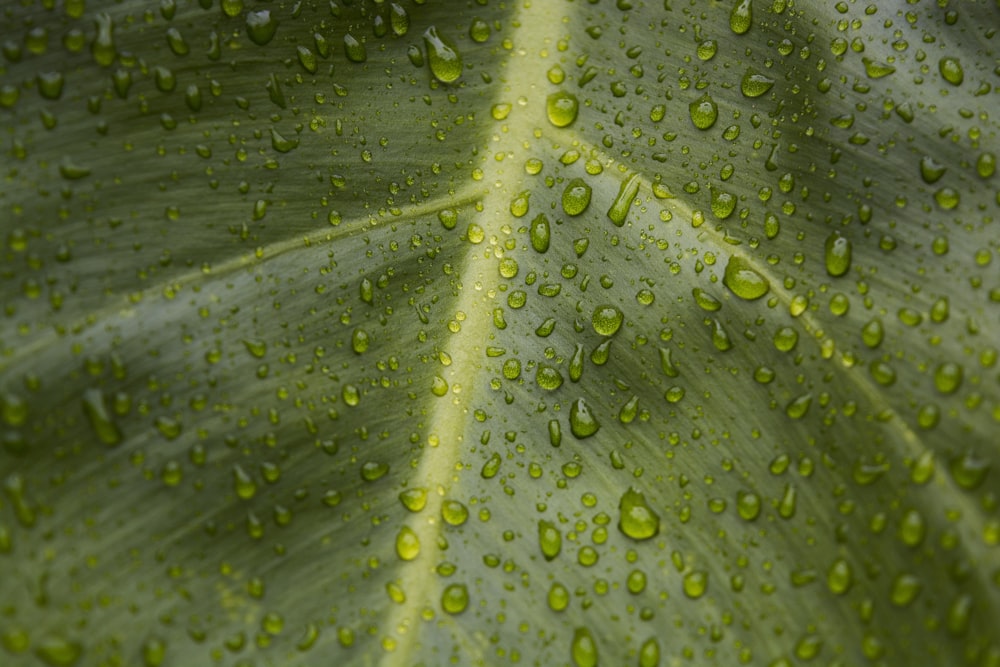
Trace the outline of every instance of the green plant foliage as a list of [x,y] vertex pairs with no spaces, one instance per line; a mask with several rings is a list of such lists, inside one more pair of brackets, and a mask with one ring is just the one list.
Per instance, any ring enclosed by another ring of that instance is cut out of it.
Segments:
[[4,182],[0,190],[0,664],[17,666],[610,665],[1000,665],[1000,368],[1000,297],[997,152],[1000,148],[1000,2],[703,0],[160,0],[26,0],[2,5],[0,87]]

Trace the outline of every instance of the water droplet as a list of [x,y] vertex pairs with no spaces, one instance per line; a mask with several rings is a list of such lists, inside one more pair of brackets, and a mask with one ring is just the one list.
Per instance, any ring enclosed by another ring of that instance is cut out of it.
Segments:
[[272,40],[278,26],[278,21],[272,17],[270,10],[265,9],[247,12],[245,18],[245,28],[248,36],[253,43],[259,46],[264,46]]
[[733,33],[740,35],[744,34],[749,31],[752,25],[752,4],[751,0],[737,0],[730,13],[729,22],[730,27]]
[[632,395],[628,401],[621,407],[619,414],[619,421],[624,424],[630,424],[638,415],[638,405],[639,397],[636,395]]
[[757,493],[750,491],[740,491],[737,495],[737,510],[741,518],[747,521],[753,521],[759,516],[761,509],[761,501],[760,497]]
[[186,56],[190,51],[190,47],[179,30],[175,27],[169,27],[166,32],[166,37],[170,50],[177,56]]
[[502,459],[498,453],[494,452],[484,464],[481,470],[481,476],[485,479],[490,479],[496,476],[501,465]]
[[602,336],[613,336],[620,328],[623,322],[623,313],[616,306],[608,304],[603,304],[594,309],[591,320],[595,332]]
[[696,54],[699,59],[703,61],[708,61],[715,57],[718,47],[717,41],[711,39],[707,39],[700,42],[697,47]]
[[621,227],[624,223],[639,189],[640,183],[640,179],[638,174],[633,174],[621,184],[617,195],[610,208],[607,213],[608,217],[616,226]]
[[562,536],[560,532],[553,523],[545,520],[540,520],[538,524],[538,531],[539,543],[544,557],[547,561],[551,561],[558,556],[561,550],[562,542]]
[[423,488],[415,487],[403,491],[399,494],[399,498],[404,507],[409,511],[415,513],[422,511],[426,505],[427,499],[427,490]]
[[591,408],[583,398],[579,398],[571,404],[569,420],[570,420],[571,432],[579,439],[583,439],[593,435],[600,429],[600,424],[596,418],[592,413]]
[[619,503],[620,517],[618,526],[622,533],[633,540],[646,540],[656,536],[659,531],[660,517],[648,504],[643,493],[633,488],[629,488],[622,496]]
[[849,563],[845,560],[841,558],[834,561],[827,573],[827,585],[829,590],[836,595],[843,595],[849,590],[852,584],[852,569]]
[[396,551],[399,558],[405,561],[412,561],[419,555],[420,549],[420,543],[419,538],[415,532],[409,526],[403,526],[398,533],[396,539]]
[[966,490],[973,490],[979,487],[986,478],[991,466],[989,459],[979,457],[971,452],[967,452],[951,459],[949,469],[954,480],[960,487]]
[[44,637],[35,645],[35,655],[46,664],[52,667],[70,667],[76,664],[83,654],[83,646],[78,642],[54,635]]
[[553,611],[560,612],[566,609],[570,601],[570,594],[564,585],[558,582],[554,582],[550,588],[547,597],[548,605]]
[[368,350],[370,343],[370,338],[368,333],[364,329],[356,328],[352,334],[352,349],[355,354],[362,354]]
[[923,542],[926,531],[926,525],[923,517],[918,511],[911,509],[904,514],[900,522],[899,531],[899,537],[904,544],[911,547],[919,546]]
[[356,63],[361,63],[367,61],[367,53],[365,44],[349,33],[346,33],[343,38],[344,52],[349,61]]
[[473,41],[479,43],[484,43],[489,39],[491,32],[489,24],[484,20],[477,17],[472,20],[469,30],[469,34]]
[[734,211],[737,201],[736,197],[732,194],[723,190],[713,186],[711,189],[711,201],[710,206],[713,213],[717,218],[723,220],[729,218]]
[[375,461],[368,461],[363,463],[360,472],[362,480],[369,482],[374,482],[385,476],[389,471],[390,467],[387,463]]
[[441,600],[441,604],[444,611],[449,614],[454,615],[462,613],[467,607],[469,602],[469,597],[467,588],[465,584],[449,584],[442,593]]
[[450,83],[458,79],[462,73],[462,61],[458,52],[451,42],[439,34],[435,26],[429,26],[423,35],[424,41],[427,52],[427,58],[431,71],[435,78],[444,83]]
[[598,664],[598,648],[589,630],[584,627],[576,627],[571,645],[571,655],[573,662],[576,667],[596,667]]
[[944,57],[939,60],[939,70],[943,79],[949,83],[955,86],[961,85],[964,80],[964,72],[961,63],[957,58],[948,57]]
[[958,390],[962,383],[963,377],[963,367],[953,362],[942,362],[936,369],[934,375],[934,381],[936,389],[943,394],[951,394]]
[[548,119],[553,126],[561,128],[569,126],[576,120],[579,108],[579,103],[577,97],[571,93],[564,91],[558,91],[548,95],[546,102],[546,110]]
[[679,372],[672,359],[672,349],[660,347],[659,350],[660,364],[662,372],[668,377],[674,378],[679,376]]
[[461,526],[467,521],[469,514],[467,507],[461,502],[454,500],[446,500],[442,503],[441,510],[441,515],[445,522],[452,526]]
[[741,81],[741,91],[743,95],[749,98],[756,98],[765,94],[770,91],[776,81],[752,68],[746,71]]
[[709,577],[708,572],[701,570],[694,570],[684,575],[683,580],[683,590],[685,595],[691,599],[697,599],[703,596],[707,590]]
[[660,646],[658,642],[655,638],[650,638],[641,646],[639,654],[639,667],[658,667],[660,663]]
[[689,104],[689,113],[691,120],[695,127],[701,130],[709,130],[715,123],[718,116],[718,108],[716,102],[706,93],[697,99]]
[[982,178],[985,179],[992,177],[996,170],[997,159],[994,153],[990,152],[983,152],[977,159],[976,167],[978,175]]
[[862,329],[862,340],[867,347],[874,349],[880,345],[884,336],[884,328],[881,320],[876,317],[869,321]]
[[897,70],[894,66],[865,57],[862,59],[864,64],[867,76],[873,79],[880,79],[893,73]]
[[890,596],[890,600],[892,604],[898,607],[903,607],[909,605],[920,593],[922,586],[918,578],[914,575],[907,573],[901,573],[893,580]]
[[571,216],[577,216],[583,213],[589,206],[591,199],[592,189],[586,182],[579,178],[574,178],[568,184],[562,194],[562,207],[565,213]]
[[404,36],[408,31],[410,24],[410,18],[405,8],[395,2],[390,3],[390,23],[393,33],[397,36]]
[[91,46],[91,53],[94,60],[99,66],[106,67],[111,65],[114,61],[116,52],[113,33],[114,25],[111,17],[109,14],[102,12],[95,17],[96,34]]
[[923,156],[920,161],[920,168],[921,178],[928,184],[932,184],[936,182],[948,171],[946,166],[938,162],[932,156]]
[[554,447],[559,447],[561,444],[561,427],[558,420],[550,420],[548,424],[548,429],[550,445]]
[[84,411],[94,432],[102,443],[111,446],[119,444],[122,439],[122,434],[107,409],[103,394],[100,389],[92,388],[85,391],[82,399]]
[[842,276],[850,269],[852,258],[852,245],[849,239],[841,235],[839,231],[835,231],[827,237],[825,244],[825,264],[827,273],[831,276],[836,277]]
[[536,252],[543,253],[547,251],[549,247],[551,234],[549,221],[545,214],[541,213],[532,221],[529,234],[532,247]]
[[584,348],[582,343],[577,343],[573,354],[570,360],[568,368],[569,375],[571,382],[578,382],[582,375],[584,358]]
[[560,372],[556,368],[543,364],[539,364],[536,371],[536,383],[542,388],[551,391],[559,388],[563,382],[563,378]]
[[752,268],[749,262],[741,257],[734,255],[729,258],[726,266],[722,283],[731,290],[737,297],[747,300],[759,299],[768,293],[770,286],[769,280]]

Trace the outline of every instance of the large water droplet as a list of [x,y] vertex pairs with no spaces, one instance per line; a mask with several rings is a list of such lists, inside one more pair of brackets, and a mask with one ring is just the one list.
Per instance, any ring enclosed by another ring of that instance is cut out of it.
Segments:
[[583,213],[589,206],[591,199],[592,189],[586,182],[579,178],[574,178],[567,185],[562,195],[562,208],[567,215],[573,216],[577,216]]
[[579,103],[576,96],[566,91],[558,91],[548,95],[546,103],[546,110],[548,119],[552,125],[562,128],[571,125],[577,118],[579,107]]
[[583,398],[579,398],[570,405],[570,423],[571,431],[578,439],[582,439],[592,436],[600,429],[600,424],[592,412],[590,407]]
[[629,488],[622,496],[619,503],[620,517],[618,526],[622,533],[635,540],[644,540],[649,539],[657,535],[659,531],[660,516],[648,505],[643,493],[633,488]]
[[592,325],[596,333],[603,336],[612,336],[619,330],[623,322],[623,312],[614,305],[604,304],[595,308],[592,314]]
[[706,130],[711,128],[716,122],[718,115],[718,108],[716,103],[711,96],[706,93],[697,99],[689,104],[689,113],[691,120],[695,127],[701,130]]
[[589,630],[584,627],[576,627],[571,645],[571,657],[576,667],[596,667],[598,663],[598,651],[597,646]]
[[544,520],[539,520],[538,529],[539,542],[543,555],[546,560],[552,560],[558,556],[561,550],[562,542],[562,536],[559,530],[552,522]]
[[621,227],[623,225],[639,189],[640,181],[638,174],[633,174],[621,184],[619,191],[607,214],[609,218],[616,226]]
[[723,283],[728,288],[737,296],[746,300],[753,300],[761,298],[768,293],[770,286],[768,279],[752,268],[749,262],[741,257],[735,255],[730,257],[724,272]]
[[432,74],[440,81],[444,83],[449,83],[458,79],[462,72],[462,60],[457,50],[450,42],[439,34],[435,26],[429,26],[423,35],[428,60]]

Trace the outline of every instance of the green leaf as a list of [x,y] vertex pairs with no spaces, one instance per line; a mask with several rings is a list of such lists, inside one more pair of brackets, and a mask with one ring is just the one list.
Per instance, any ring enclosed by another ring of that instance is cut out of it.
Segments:
[[0,93],[5,142],[0,338],[0,565],[0,663],[18,665],[349,665],[1000,664],[1000,499],[998,495],[1000,276],[997,272],[998,3],[732,1],[323,2],[45,3],[6,6]]

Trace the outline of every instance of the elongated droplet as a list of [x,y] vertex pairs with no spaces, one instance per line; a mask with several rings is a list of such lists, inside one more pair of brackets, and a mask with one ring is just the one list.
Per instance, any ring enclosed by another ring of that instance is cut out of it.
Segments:
[[440,81],[444,83],[450,83],[458,79],[462,72],[462,60],[456,48],[447,40],[439,34],[435,26],[430,26],[423,34],[428,60],[432,74]]
[[107,410],[103,395],[99,389],[92,388],[85,391],[83,397],[83,408],[93,430],[100,441],[107,445],[112,446],[119,444],[122,438],[121,432]]
[[701,130],[709,130],[715,123],[718,116],[718,107],[715,101],[707,93],[689,104],[689,113],[691,120],[695,127]]
[[538,526],[539,543],[544,557],[546,560],[550,561],[557,557],[561,551],[562,541],[562,536],[559,530],[552,522],[544,520],[540,520]]
[[741,81],[741,91],[744,96],[750,98],[756,98],[765,94],[770,91],[776,81],[752,68],[746,71]]
[[627,215],[638,192],[640,183],[639,174],[633,174],[621,184],[618,194],[607,213],[608,217],[616,226],[621,227],[624,223]]
[[571,654],[575,667],[595,667],[598,663],[598,651],[597,646],[589,630],[584,627],[579,627],[575,629],[571,647]]
[[830,276],[837,277],[844,275],[850,269],[852,258],[852,246],[850,240],[835,231],[826,239],[825,246],[825,259],[826,271]]

